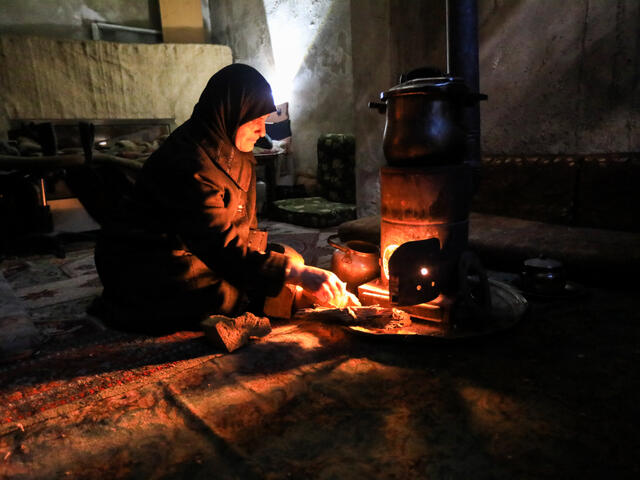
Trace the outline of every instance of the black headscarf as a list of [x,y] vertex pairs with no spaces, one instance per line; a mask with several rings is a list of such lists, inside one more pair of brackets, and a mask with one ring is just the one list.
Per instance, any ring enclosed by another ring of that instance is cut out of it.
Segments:
[[223,68],[211,77],[200,97],[187,124],[191,134],[206,151],[209,155],[238,185],[242,190],[247,191],[250,180],[250,170],[247,166],[247,162],[253,164],[255,160],[251,152],[242,152],[235,147],[235,135],[240,125],[276,110],[270,85],[262,75],[254,68],[243,64],[232,64]]
[[275,111],[271,87],[263,76],[255,68],[242,64],[232,64],[222,69],[211,77],[194,108],[191,119],[204,123],[219,142],[234,144],[235,134],[240,125],[264,115]]

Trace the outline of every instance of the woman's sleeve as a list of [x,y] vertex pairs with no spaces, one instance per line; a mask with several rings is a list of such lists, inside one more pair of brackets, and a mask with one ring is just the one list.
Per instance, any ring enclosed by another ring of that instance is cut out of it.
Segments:
[[231,192],[223,186],[226,182],[221,181],[224,172],[212,166],[189,172],[184,170],[176,173],[182,178],[176,178],[176,184],[181,186],[174,191],[173,198],[177,231],[185,245],[212,270],[234,285],[242,289],[258,291],[269,296],[276,296],[284,284],[288,261],[287,257],[276,252],[263,253],[250,249],[239,235],[232,221],[235,213],[229,206]]

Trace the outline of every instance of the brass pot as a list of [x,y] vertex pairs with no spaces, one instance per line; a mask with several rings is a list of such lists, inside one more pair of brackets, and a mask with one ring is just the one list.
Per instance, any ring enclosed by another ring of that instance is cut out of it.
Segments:
[[374,244],[369,242],[358,240],[353,240],[347,241],[344,245],[334,242],[338,238],[338,234],[328,237],[327,242],[336,249],[332,257],[331,269],[342,281],[346,282],[348,290],[353,293],[357,293],[357,287],[362,284],[374,279],[378,277],[380,273],[379,256],[379,248]]

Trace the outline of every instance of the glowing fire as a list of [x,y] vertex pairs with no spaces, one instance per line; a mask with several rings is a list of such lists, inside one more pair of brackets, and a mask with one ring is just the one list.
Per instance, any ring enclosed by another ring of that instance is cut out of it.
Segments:
[[399,246],[398,244],[389,244],[385,249],[382,256],[382,265],[385,279],[389,279],[389,270],[388,263],[391,256],[394,252]]

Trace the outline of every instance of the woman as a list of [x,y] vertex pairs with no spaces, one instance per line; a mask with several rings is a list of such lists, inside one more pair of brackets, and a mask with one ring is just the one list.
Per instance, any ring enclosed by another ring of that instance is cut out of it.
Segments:
[[265,134],[265,120],[275,109],[270,86],[258,71],[246,65],[233,64],[217,72],[209,81],[193,111],[191,118],[173,132],[156,152],[149,157],[136,182],[134,198],[118,220],[105,225],[96,246],[95,261],[104,288],[103,299],[108,320],[124,329],[162,332],[197,327],[199,321],[210,314],[237,315],[245,311],[260,313],[265,296],[277,296],[285,283],[299,285],[323,304],[341,304],[347,296],[344,284],[332,273],[321,269],[292,262],[285,256],[275,252],[263,253],[250,248],[251,229],[257,227],[255,204],[255,161],[252,150],[257,139]]

